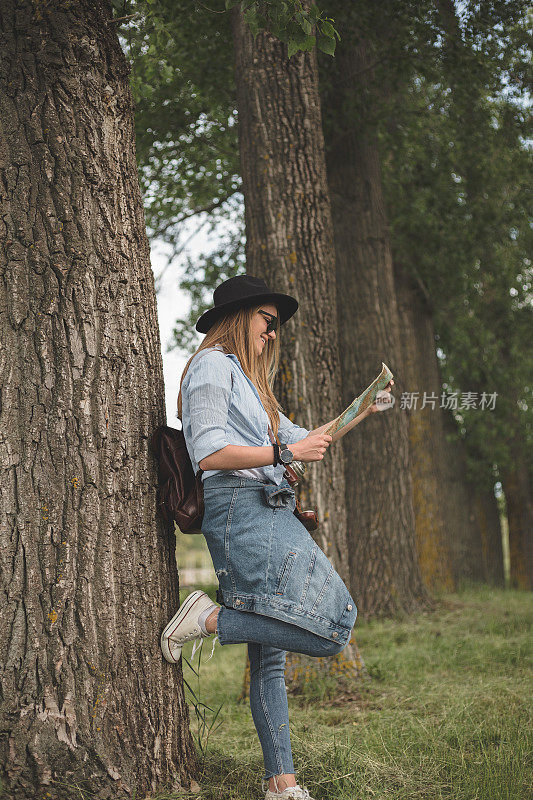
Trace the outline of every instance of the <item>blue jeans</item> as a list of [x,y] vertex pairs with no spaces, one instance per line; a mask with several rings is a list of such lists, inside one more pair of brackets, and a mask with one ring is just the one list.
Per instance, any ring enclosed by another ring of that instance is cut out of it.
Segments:
[[286,622],[251,612],[240,611],[222,606],[218,614],[217,631],[221,645],[247,643],[250,666],[250,700],[251,712],[263,752],[266,779],[279,774],[294,773],[290,739],[287,696],[284,675],[286,651],[302,653],[310,656],[321,657],[337,655],[346,645],[331,641],[307,630]]

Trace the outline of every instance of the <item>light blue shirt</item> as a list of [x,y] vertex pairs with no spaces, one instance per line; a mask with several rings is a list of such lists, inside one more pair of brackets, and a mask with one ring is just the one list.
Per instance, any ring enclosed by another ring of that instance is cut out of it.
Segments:
[[[182,384],[182,422],[185,441],[195,474],[199,470],[199,461],[230,444],[244,446],[264,446],[272,444],[268,434],[269,418],[262,404],[257,388],[245,374],[237,357],[233,354],[226,354],[219,344],[199,352],[192,360]],[[278,484],[282,483],[285,467],[269,465],[248,470],[205,470],[202,474],[202,481],[214,474],[223,473],[255,475],[261,480]],[[279,443],[292,444],[306,437],[310,431],[296,425],[279,411],[280,421],[278,435]]]

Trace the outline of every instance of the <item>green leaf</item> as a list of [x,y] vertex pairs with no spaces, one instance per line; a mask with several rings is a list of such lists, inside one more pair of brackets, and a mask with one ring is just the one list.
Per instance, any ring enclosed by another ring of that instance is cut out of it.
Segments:
[[245,22],[249,25],[253,38],[255,39],[259,31],[263,26],[258,18],[257,13],[257,8],[255,5],[251,5],[244,13],[244,18]]
[[308,10],[308,14],[309,18],[315,22],[319,19],[320,15],[320,11],[315,3]]
[[325,53],[334,56],[336,44],[335,40],[328,37],[319,35],[318,40],[318,47],[321,51]]
[[306,37],[300,45],[300,50],[307,51],[312,50],[316,43],[316,37],[313,35],[311,35]]
[[315,36],[307,36],[305,37],[290,38],[288,46],[288,56],[289,58],[297,52],[302,50],[303,52],[311,50],[315,46],[316,42]]
[[297,15],[298,22],[303,31],[306,35],[312,35],[313,29],[313,23],[305,14],[301,13]]
[[329,21],[323,21],[320,27],[320,31],[321,35],[328,36],[326,37],[334,38],[335,34],[335,30]]
[[290,59],[299,49],[299,44],[297,40],[293,39],[291,39],[288,43],[288,58]]
[[243,14],[245,22],[249,24],[252,22],[257,20],[257,11],[255,7],[252,6],[243,12],[245,13]]

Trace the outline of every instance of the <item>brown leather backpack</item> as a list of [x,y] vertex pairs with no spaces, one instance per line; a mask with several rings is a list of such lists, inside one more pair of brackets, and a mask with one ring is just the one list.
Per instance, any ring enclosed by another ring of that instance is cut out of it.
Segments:
[[175,522],[183,533],[198,533],[201,527],[204,511],[203,485],[201,478],[203,470],[199,469],[195,476],[182,431],[162,424],[153,433],[150,444],[151,450],[158,462],[159,482],[157,505],[168,524]]

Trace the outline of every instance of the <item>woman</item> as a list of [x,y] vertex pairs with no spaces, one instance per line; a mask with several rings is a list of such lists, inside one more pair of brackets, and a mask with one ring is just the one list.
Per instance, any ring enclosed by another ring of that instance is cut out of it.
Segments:
[[[325,435],[329,422],[311,431],[297,426],[281,413],[271,388],[279,363],[279,329],[298,309],[296,298],[271,291],[262,280],[246,274],[228,279],[214,291],[214,306],[200,317],[195,328],[207,336],[186,366],[180,384],[178,411],[194,471],[202,470],[205,509],[202,528],[220,585],[217,598],[222,605],[214,604],[204,592],[196,591],[189,595],[163,632],[160,643],[166,660],[177,663],[184,642],[217,634],[220,644],[247,643],[250,663],[250,707],[263,751],[267,787],[265,799],[311,800],[308,790],[297,784],[292,761],[284,670],[286,650],[320,657],[336,655],[346,646],[357,615],[356,605],[339,575],[295,515],[295,495],[284,475],[285,465],[294,460],[309,462],[322,460],[326,449],[341,433]],[[273,445],[269,433],[269,426],[280,442]]]

